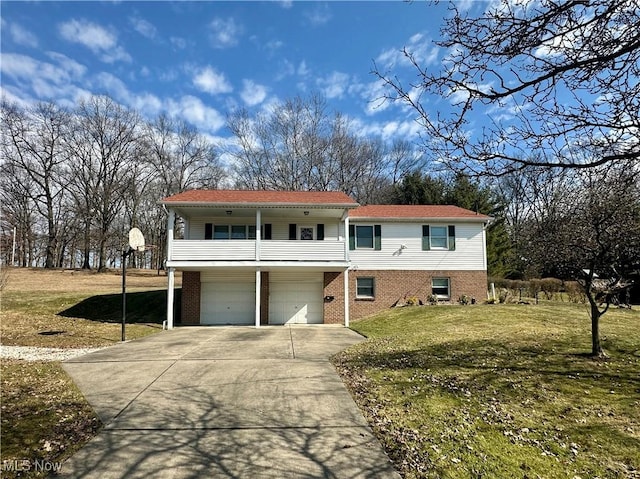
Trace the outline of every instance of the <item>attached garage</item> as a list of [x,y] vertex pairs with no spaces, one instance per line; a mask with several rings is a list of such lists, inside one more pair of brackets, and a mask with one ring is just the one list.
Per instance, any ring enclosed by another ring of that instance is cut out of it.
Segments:
[[243,325],[255,324],[255,272],[231,272],[227,269],[224,273],[206,272],[201,273],[201,283],[200,324],[207,325]]
[[323,273],[315,273],[297,274],[278,272],[271,272],[269,282],[269,324],[323,324]]

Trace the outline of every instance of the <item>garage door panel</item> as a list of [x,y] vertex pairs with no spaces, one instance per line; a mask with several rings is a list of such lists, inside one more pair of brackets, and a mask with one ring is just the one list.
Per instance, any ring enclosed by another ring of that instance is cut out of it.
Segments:
[[270,282],[269,305],[269,324],[302,324],[323,323],[323,286],[322,282],[297,282],[289,281],[287,282]]
[[221,325],[230,324],[252,324],[255,320],[255,283],[251,282],[207,282],[201,284],[201,324]]

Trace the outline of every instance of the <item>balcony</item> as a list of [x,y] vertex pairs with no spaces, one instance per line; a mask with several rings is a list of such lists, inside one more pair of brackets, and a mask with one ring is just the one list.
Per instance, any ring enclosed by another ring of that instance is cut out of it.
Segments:
[[169,261],[177,262],[204,261],[259,261],[276,262],[280,261],[315,262],[346,262],[346,250],[344,241],[327,240],[323,241],[277,240],[263,240],[258,243],[254,240],[174,240],[170,246]]

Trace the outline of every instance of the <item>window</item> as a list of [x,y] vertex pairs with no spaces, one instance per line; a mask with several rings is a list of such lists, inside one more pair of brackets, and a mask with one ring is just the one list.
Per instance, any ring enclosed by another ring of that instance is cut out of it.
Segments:
[[436,296],[439,299],[450,299],[450,283],[449,278],[432,278],[432,294]]
[[430,245],[431,249],[447,249],[447,228],[444,226],[431,226],[430,231]]
[[205,223],[205,239],[224,240],[230,239],[237,240],[243,240],[247,239],[252,240],[256,240],[256,229],[255,225],[214,225],[211,223]]
[[363,248],[369,249],[373,249],[374,245],[374,232],[373,226],[356,226],[355,232],[356,234],[356,248],[362,249]]
[[448,250],[452,251],[456,249],[455,229],[455,225],[442,226],[424,225],[422,227],[422,250],[429,250],[433,249],[438,250]]
[[229,239],[229,225],[214,225],[213,234],[213,238],[214,240],[225,239]]
[[245,225],[232,225],[231,228],[231,239],[247,239],[247,233],[246,229],[247,229]]
[[374,277],[357,277],[356,280],[356,298],[374,298]]

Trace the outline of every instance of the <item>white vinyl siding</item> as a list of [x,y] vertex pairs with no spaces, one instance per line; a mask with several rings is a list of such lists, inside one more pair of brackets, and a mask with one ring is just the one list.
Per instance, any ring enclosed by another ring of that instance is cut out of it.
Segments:
[[[485,241],[484,229],[482,223],[455,223],[450,220],[446,224],[427,221],[420,223],[406,223],[394,222],[382,223],[382,246],[380,251],[357,249],[349,251],[349,255],[352,268],[364,270],[374,270],[378,269],[387,270],[454,270],[469,271],[486,270]],[[455,225],[456,243],[456,250],[439,249],[423,251],[422,246],[422,226],[425,222],[435,226],[443,227],[446,235],[448,225]]]

